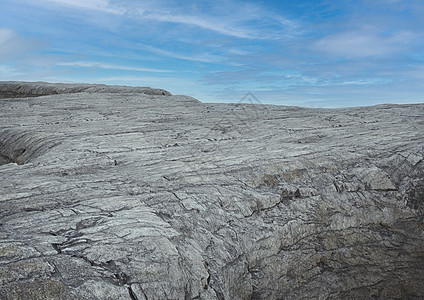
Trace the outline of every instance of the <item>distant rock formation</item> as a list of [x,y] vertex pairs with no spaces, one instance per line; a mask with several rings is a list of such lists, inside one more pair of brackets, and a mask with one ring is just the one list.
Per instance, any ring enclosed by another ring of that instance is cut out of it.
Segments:
[[55,94],[38,98],[0,99],[0,299],[344,299],[423,299],[424,263],[424,104],[327,109],[241,104],[211,104],[153,89],[83,85],[0,83],[2,97]]
[[101,84],[71,84],[57,83],[35,82],[23,82],[9,81],[11,82],[0,81],[0,99],[9,98],[16,98],[33,97],[60,94],[66,94],[86,92],[87,93],[138,93],[152,95],[165,95],[169,96],[172,94],[167,91],[160,89],[154,89],[147,87],[112,86],[109,86]]

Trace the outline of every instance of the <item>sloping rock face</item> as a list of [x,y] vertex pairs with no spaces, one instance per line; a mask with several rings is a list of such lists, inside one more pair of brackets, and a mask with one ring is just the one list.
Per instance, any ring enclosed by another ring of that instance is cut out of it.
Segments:
[[114,93],[73,93],[21,99],[2,99],[0,103],[0,299],[357,299],[423,299],[424,265],[424,105],[384,105],[364,108],[324,109],[238,104],[206,104],[184,96],[148,95],[114,88]]

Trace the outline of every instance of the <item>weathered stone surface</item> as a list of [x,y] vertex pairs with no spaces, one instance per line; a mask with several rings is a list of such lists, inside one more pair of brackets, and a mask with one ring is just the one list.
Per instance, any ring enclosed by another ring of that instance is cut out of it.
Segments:
[[365,299],[422,299],[424,276],[424,105],[383,105],[364,108],[324,109],[238,104],[206,104],[184,96],[149,95],[116,87],[112,92],[80,92],[76,93],[0,100],[0,299]]

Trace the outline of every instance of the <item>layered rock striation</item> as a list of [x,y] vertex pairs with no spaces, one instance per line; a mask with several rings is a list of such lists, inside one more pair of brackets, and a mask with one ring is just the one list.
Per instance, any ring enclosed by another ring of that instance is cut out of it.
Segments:
[[75,85],[62,94],[63,85],[36,83],[0,83],[0,91],[5,95],[17,96],[16,86],[25,86],[23,94],[55,94],[29,98],[4,98],[0,103],[0,299],[363,299],[423,299],[424,275],[424,104],[379,106],[337,109],[315,109],[267,105],[202,103],[187,96],[173,96],[161,90],[101,86],[102,92]]

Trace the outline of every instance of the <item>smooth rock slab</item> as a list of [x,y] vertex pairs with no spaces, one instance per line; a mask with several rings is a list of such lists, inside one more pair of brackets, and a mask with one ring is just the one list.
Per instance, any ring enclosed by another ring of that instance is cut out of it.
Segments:
[[[0,99],[0,299],[376,299],[422,299],[424,275],[424,121],[424,105],[384,105],[363,108],[325,109],[239,104],[206,104],[186,96],[151,95],[132,89],[115,87],[89,92],[82,86],[72,86],[72,93],[26,98]],[[60,92],[63,85],[23,83],[25,93],[48,89]],[[2,92],[13,93],[19,83],[0,84]]]

